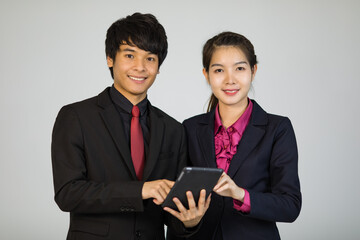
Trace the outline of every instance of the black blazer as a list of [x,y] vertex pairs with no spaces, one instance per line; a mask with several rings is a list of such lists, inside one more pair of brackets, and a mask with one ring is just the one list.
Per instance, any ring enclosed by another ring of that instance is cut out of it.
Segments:
[[[301,206],[301,196],[298,175],[298,157],[296,141],[292,126],[288,118],[266,113],[254,100],[253,111],[248,125],[244,133],[229,167],[228,174],[238,186],[245,188],[250,193],[251,210],[250,214],[243,214],[233,208],[232,198],[222,197],[213,192],[210,206],[204,217],[201,230],[191,239],[221,239],[220,235],[214,237],[215,231],[222,232],[222,239],[226,240],[243,239],[281,239],[275,222],[293,222],[299,214]],[[209,113],[196,116],[184,121],[188,142],[190,165],[206,167],[216,167],[214,140],[214,110]]]
[[[179,234],[189,234],[181,222],[164,211],[150,199],[143,201],[141,195],[143,182],[137,180],[130,153],[129,144],[126,140],[121,119],[109,95],[109,87],[97,96],[83,101],[65,106],[60,110],[54,126],[52,140],[52,158],[55,195],[55,200],[59,207],[64,211],[70,212],[70,226],[67,239],[89,240],[110,239],[164,239],[164,223]],[[186,144],[184,131],[182,125],[158,109],[149,104],[150,142],[144,170],[143,181],[150,181],[160,179],[175,180],[179,172],[186,163]]]

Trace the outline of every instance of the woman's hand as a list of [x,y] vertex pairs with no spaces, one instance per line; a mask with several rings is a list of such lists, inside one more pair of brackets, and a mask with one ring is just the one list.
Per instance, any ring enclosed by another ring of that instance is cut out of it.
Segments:
[[183,223],[186,228],[190,228],[194,227],[199,224],[203,216],[207,210],[210,204],[211,198],[211,193],[205,202],[206,192],[203,188],[200,193],[199,202],[198,200],[198,205],[197,207],[191,191],[186,192],[189,208],[190,209],[186,209],[183,205],[178,198],[173,198],[173,200],[177,207],[179,211],[179,212],[170,208],[166,207],[163,209],[168,212],[183,222]]
[[243,188],[238,187],[230,177],[224,172],[221,176],[218,182],[215,186],[213,190],[213,191],[219,195],[232,198],[238,200],[242,202],[244,201],[245,191]]

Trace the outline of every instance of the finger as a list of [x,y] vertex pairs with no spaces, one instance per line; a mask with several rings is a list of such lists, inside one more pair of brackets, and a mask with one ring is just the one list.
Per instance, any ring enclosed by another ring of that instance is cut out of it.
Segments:
[[202,212],[204,208],[205,205],[206,191],[207,190],[203,189],[200,192],[200,196],[198,202],[198,208],[200,212]]
[[187,209],[186,209],[178,198],[174,197],[173,200],[173,201],[177,207],[180,213],[186,213]]
[[187,198],[189,209],[196,209],[196,205],[193,195],[191,191],[188,191],[186,192]]
[[173,181],[165,180],[161,183],[163,184],[161,185],[164,189],[165,190],[168,192],[170,192],[171,188],[173,187],[174,183]]
[[163,187],[161,183],[157,182],[155,186],[153,186],[152,193],[153,198],[157,199],[158,202],[162,203],[165,199],[167,195],[166,191]]
[[221,181],[225,176],[226,178],[226,174],[227,173],[223,172],[218,181],[218,182]]
[[182,220],[181,217],[181,215],[179,214],[180,213],[168,207],[165,207],[164,210],[168,212],[180,220]]
[[159,191],[154,191],[154,195],[153,193],[154,197],[153,195],[154,201],[155,199],[158,205],[162,203],[164,200],[164,199],[160,193]]
[[206,200],[206,202],[211,201],[211,199],[212,193],[210,193]]
[[206,211],[209,207],[211,200],[211,195],[213,194],[210,193],[205,203],[205,207],[204,210]]
[[161,196],[163,200],[165,199],[168,194],[169,190],[167,188],[163,188],[163,186],[160,186],[157,190],[158,192]]
[[165,193],[166,193],[165,196],[166,198],[166,195],[170,192],[171,188],[171,181],[165,180],[161,180],[159,184],[159,187],[162,188]]
[[231,178],[224,172],[223,173],[221,176],[221,177],[218,182],[222,181],[223,182],[228,180],[229,179]]
[[217,189],[218,188],[228,181],[228,175],[227,175],[224,173],[223,173],[215,186],[214,189]]
[[228,188],[228,184],[226,182],[225,184],[219,187],[216,191],[217,192],[221,192],[227,189]]
[[213,190],[217,193],[220,193],[225,191],[229,189],[229,184],[227,183],[225,184],[216,190]]
[[154,198],[153,201],[156,205],[159,205],[163,203]]
[[172,188],[175,183],[174,181],[166,180],[165,179],[165,183],[169,186],[167,187]]
[[221,187],[225,184],[227,183],[227,179],[222,179],[218,181],[218,182],[213,189],[215,191]]
[[165,179],[161,180],[160,180],[162,184],[164,187],[165,188],[171,189],[173,187],[174,183],[175,182]]
[[160,183],[159,188],[158,190],[163,198],[167,198],[165,197],[169,194],[170,190],[169,186],[165,184],[161,184]]

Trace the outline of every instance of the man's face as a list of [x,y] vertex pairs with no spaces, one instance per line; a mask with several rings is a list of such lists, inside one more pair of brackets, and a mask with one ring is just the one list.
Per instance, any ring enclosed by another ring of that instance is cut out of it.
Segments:
[[159,67],[159,63],[158,56],[150,52],[145,51],[137,47],[124,44],[125,45],[120,45],[120,49],[116,54],[115,60],[107,56],[107,61],[108,67],[113,67],[114,81],[114,87],[122,94],[131,102],[135,105],[141,101],[146,97],[147,91],[153,83],[158,73]]

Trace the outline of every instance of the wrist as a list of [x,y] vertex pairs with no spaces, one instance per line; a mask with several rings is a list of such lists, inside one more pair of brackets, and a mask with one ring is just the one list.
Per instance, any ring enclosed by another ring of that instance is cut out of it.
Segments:
[[194,222],[185,222],[187,223],[183,222],[183,223],[185,227],[185,228],[189,229],[194,228],[196,228],[200,221],[194,221],[196,222],[192,221]]
[[142,188],[141,195],[142,193],[142,199],[144,199],[144,200],[149,198],[149,197],[146,190],[146,186],[144,186],[148,183],[144,182]]
[[239,187],[236,192],[235,196],[232,198],[237,200],[243,202],[244,202],[245,192],[245,190],[244,189]]

